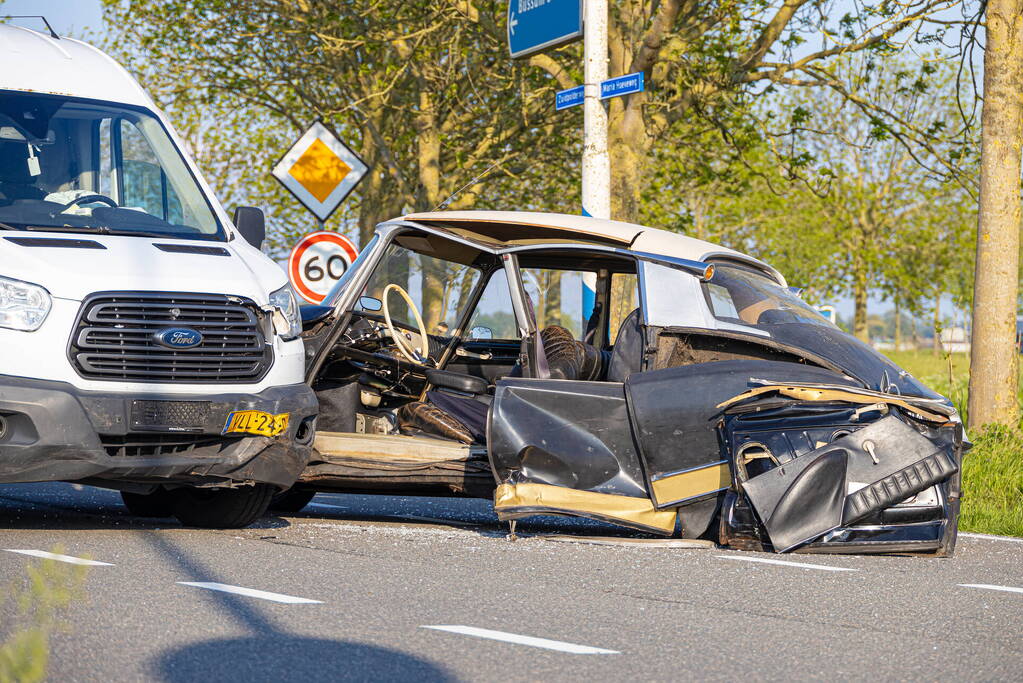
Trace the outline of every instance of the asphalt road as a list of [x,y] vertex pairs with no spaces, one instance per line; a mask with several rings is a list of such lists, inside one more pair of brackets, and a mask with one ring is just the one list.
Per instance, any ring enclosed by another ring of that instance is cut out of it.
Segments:
[[[268,518],[246,531],[203,531],[130,517],[114,492],[62,484],[0,485],[0,586],[19,579],[35,557],[11,550],[50,551],[59,545],[66,556],[108,563],[88,567],[86,597],[71,609],[66,629],[53,634],[51,680],[468,680],[911,679],[1020,680],[1023,676],[1023,541],[962,536],[954,559],[762,554],[718,550],[556,542],[531,535],[555,533],[606,535],[611,527],[546,517],[522,521],[519,540],[511,542],[485,501],[320,494],[305,514]],[[0,638],[17,620],[9,599],[0,609]]]

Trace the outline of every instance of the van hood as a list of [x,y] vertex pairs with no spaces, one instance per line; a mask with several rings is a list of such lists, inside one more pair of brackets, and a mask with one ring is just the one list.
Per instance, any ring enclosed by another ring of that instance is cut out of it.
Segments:
[[84,234],[3,231],[0,235],[0,275],[44,286],[54,297],[81,301],[91,293],[103,291],[163,291],[231,294],[250,298],[260,304],[266,304],[268,293],[286,285],[287,279],[283,271],[262,253],[241,240],[225,242]]

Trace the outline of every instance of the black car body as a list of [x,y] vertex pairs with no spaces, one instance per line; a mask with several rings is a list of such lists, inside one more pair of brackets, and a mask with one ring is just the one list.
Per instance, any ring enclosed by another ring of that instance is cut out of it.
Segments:
[[451,212],[407,216],[384,224],[323,306],[306,311],[307,376],[321,403],[315,456],[291,495],[301,504],[315,490],[493,497],[496,513],[507,521],[541,513],[589,517],[659,535],[711,539],[725,546],[781,552],[916,552],[948,555],[954,551],[959,507],[959,469],[965,447],[962,426],[949,400],[935,394],[874,350],[830,324],[790,291],[780,273],[754,258],[688,237],[628,224],[572,216],[502,212]]

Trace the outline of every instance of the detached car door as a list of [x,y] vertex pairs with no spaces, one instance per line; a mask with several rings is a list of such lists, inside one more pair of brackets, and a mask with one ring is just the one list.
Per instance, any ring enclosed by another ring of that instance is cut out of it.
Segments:
[[506,379],[499,382],[489,416],[488,450],[498,486],[495,492],[495,509],[501,519],[509,520],[536,514],[560,514],[586,517],[666,535],[673,534],[677,517],[673,510],[656,510],[650,499],[639,456],[633,440],[624,388],[622,383],[542,379]]

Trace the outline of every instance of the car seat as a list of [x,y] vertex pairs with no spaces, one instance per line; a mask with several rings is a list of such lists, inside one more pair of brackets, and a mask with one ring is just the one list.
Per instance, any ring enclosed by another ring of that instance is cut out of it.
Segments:
[[640,308],[636,308],[624,319],[619,328],[611,354],[606,379],[612,382],[624,382],[630,374],[641,371],[644,346],[644,334],[642,325]]
[[[427,401],[415,401],[400,407],[396,415],[399,431],[408,434],[425,434],[457,440],[463,443],[484,443],[489,401],[484,397],[464,397],[431,390],[427,395]],[[564,327],[554,325],[542,329],[540,336],[551,379],[591,381],[601,381],[604,377],[611,354],[579,341]],[[512,375],[521,375],[521,368],[517,366]]]

